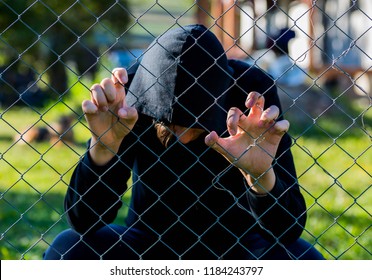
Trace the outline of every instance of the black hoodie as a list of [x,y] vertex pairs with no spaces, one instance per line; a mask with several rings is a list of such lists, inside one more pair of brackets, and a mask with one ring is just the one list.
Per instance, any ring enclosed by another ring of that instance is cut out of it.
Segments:
[[158,37],[147,49],[132,82],[127,95],[127,105],[136,107],[139,112],[145,114],[165,123],[172,123],[186,127],[196,127],[208,130],[216,130],[219,134],[225,130],[226,111],[223,106],[225,102],[225,95],[226,91],[232,83],[232,74],[233,70],[229,65],[224,50],[215,35],[202,25],[191,25],[173,29]]
[[123,141],[119,152],[105,167],[94,166],[87,153],[75,170],[65,200],[65,204],[71,226],[80,233],[87,233],[113,222],[122,204],[121,196],[127,189],[127,182],[132,175],[132,193],[128,216],[126,220],[127,226],[142,230],[183,258],[198,258],[202,247],[208,252],[207,258],[227,257],[227,251],[230,258],[243,258],[251,244],[251,237],[258,234],[271,241],[284,243],[293,241],[301,235],[306,219],[306,207],[298,185],[290,148],[291,144],[290,137],[285,135],[280,144],[273,165],[277,183],[267,196],[257,196],[249,190],[240,172],[215,151],[205,145],[203,137],[184,145],[177,142],[166,148],[158,141],[152,119],[185,126],[200,127],[220,133],[226,131],[226,111],[234,105],[244,110],[244,103],[249,91],[257,91],[265,95],[265,107],[275,104],[280,107],[276,89],[270,77],[262,71],[243,62],[227,59],[221,45],[213,34],[203,26],[193,25],[170,30],[155,40],[145,53],[136,73],[131,79],[127,102],[139,110],[139,119],[133,130]]

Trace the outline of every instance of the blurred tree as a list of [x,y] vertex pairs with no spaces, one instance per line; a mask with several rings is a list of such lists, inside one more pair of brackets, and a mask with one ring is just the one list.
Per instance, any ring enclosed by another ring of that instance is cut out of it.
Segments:
[[[0,68],[0,82],[7,87],[15,90],[10,77],[7,81],[8,76],[13,77],[15,73],[32,71],[50,90],[57,97],[67,90],[67,71],[77,71],[77,75],[91,74],[95,72],[100,54],[115,45],[120,37],[125,33],[129,20],[127,0],[108,0],[104,1],[84,0],[66,0],[62,1],[52,0],[0,0]],[[67,62],[74,62],[77,67],[69,68]]]

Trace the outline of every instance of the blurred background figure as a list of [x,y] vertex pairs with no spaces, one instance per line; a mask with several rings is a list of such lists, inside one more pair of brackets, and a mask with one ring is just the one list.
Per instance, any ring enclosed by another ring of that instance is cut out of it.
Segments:
[[[55,144],[59,145],[63,143],[71,145],[77,145],[73,129],[73,123],[74,119],[73,115],[62,115],[57,121],[43,126],[33,126],[24,130],[21,135],[17,134],[14,138],[15,141],[18,141],[19,144],[23,144],[35,142],[50,142],[50,144],[55,145]],[[24,141],[20,141],[21,138]]]
[[289,52],[289,43],[291,39],[295,38],[296,35],[294,31],[287,28],[282,28],[273,38],[268,40],[268,47],[274,52],[275,56],[274,60],[268,67],[268,73],[272,76],[275,81],[281,85],[292,87],[296,87],[301,85],[305,82],[306,76],[305,72],[302,68],[297,65],[295,59],[294,61]]

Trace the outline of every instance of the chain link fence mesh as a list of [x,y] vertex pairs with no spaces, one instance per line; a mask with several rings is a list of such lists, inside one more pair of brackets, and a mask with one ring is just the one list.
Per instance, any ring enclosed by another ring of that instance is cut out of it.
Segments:
[[[0,259],[39,259],[57,234],[68,227],[63,206],[63,200],[72,172],[85,152],[85,141],[91,136],[80,107],[81,102],[89,97],[91,85],[110,75],[113,68],[121,66],[129,69],[135,65],[150,42],[158,35],[174,27],[199,22],[210,28],[222,42],[228,56],[244,60],[270,73],[278,89],[285,117],[291,124],[290,132],[293,142],[292,147],[300,185],[308,207],[308,221],[302,237],[312,243],[328,259],[372,259],[372,196],[371,109],[372,4],[369,0],[269,1],[107,1],[103,4],[88,0],[66,1],[30,0],[0,2],[0,225]],[[120,210],[116,222],[121,223],[127,212],[131,195],[130,188],[123,196],[124,207]],[[284,28],[295,32],[287,50],[280,44],[286,33],[279,33]]]

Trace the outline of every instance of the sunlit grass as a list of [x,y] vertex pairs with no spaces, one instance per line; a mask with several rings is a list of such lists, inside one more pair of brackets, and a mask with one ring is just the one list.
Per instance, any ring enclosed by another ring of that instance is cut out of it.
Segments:
[[372,203],[372,179],[371,175],[372,167],[372,149],[370,141],[366,136],[360,135],[360,137],[352,136],[340,138],[336,140],[322,140],[302,138],[298,139],[292,149],[296,164],[300,184],[308,206],[308,221],[304,237],[310,241],[319,245],[315,246],[329,259],[339,258],[344,259],[372,259],[371,253],[372,243],[372,231],[371,227],[372,221]]

